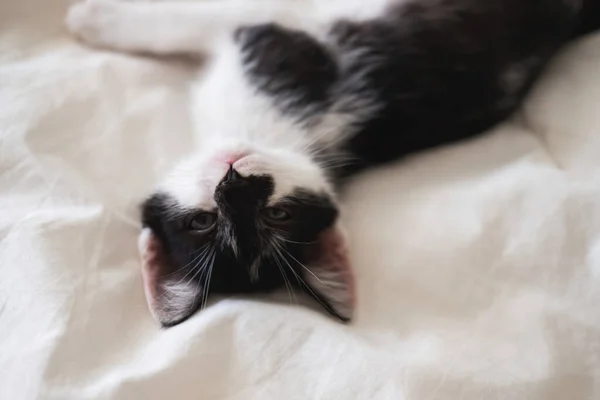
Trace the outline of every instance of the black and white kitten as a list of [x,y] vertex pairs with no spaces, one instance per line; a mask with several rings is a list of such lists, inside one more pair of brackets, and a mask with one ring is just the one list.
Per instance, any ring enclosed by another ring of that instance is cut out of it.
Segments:
[[[351,320],[355,295],[334,188],[337,179],[370,165],[385,162],[416,151],[473,136],[506,118],[515,110],[553,53],[587,23],[597,22],[600,0],[329,0],[208,0],[197,2],[131,2],[112,0],[87,0],[72,6],[66,20],[71,31],[89,44],[117,50],[162,55],[176,54],[209,55],[209,61],[192,89],[191,112],[199,145],[167,176],[143,206],[143,230],[140,241],[146,295],[153,314],[164,327],[180,323],[205,304],[209,293],[240,293],[266,291],[290,285],[315,297],[328,311],[344,320]],[[349,154],[356,162],[336,169],[339,154]]]

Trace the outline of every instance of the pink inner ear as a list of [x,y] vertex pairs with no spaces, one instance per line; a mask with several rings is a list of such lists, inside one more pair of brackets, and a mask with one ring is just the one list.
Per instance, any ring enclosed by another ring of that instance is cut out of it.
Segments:
[[323,263],[330,266],[334,270],[341,275],[346,285],[351,302],[350,306],[354,309],[356,300],[354,275],[350,264],[346,242],[345,234],[338,228],[334,228],[324,232],[321,236],[321,245],[323,257]]
[[149,228],[145,228],[140,235],[138,243],[142,264],[142,274],[147,304],[154,318],[164,326],[172,326],[181,322],[194,313],[199,307],[203,298],[203,288],[195,283],[185,280],[178,279],[173,273],[174,272],[162,244]]
[[349,261],[345,235],[338,226],[325,231],[319,236],[317,245],[307,265],[311,273],[305,273],[305,279],[309,287],[324,300],[331,309],[342,319],[349,320],[353,317],[356,300],[354,276]]
[[138,240],[138,246],[142,262],[142,275],[146,300],[149,308],[154,317],[158,318],[155,312],[157,308],[156,300],[158,296],[158,283],[162,273],[161,269],[165,262],[162,246],[158,240],[147,227],[141,233]]

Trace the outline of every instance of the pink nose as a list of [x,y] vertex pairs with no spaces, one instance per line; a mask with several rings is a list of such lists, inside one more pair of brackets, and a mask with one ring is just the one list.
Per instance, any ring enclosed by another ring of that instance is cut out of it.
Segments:
[[248,154],[244,152],[236,152],[232,153],[224,154],[223,161],[231,165],[243,158],[247,156]]
[[231,153],[226,153],[223,155],[219,157],[219,161],[226,163],[230,165],[235,164],[235,162],[240,160],[248,155],[248,153],[242,152],[233,152]]

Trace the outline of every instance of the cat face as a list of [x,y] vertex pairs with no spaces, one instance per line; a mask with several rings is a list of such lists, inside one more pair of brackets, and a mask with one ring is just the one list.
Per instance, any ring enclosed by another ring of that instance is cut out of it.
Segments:
[[347,321],[352,316],[353,286],[346,254],[344,236],[338,224],[338,209],[330,186],[321,168],[308,157],[294,151],[255,148],[238,144],[234,146],[206,146],[208,152],[196,154],[177,166],[154,194],[142,204],[142,213],[144,228],[139,241],[147,300],[154,315],[163,326],[171,326],[181,322],[205,304],[209,293],[242,293],[263,292],[285,287],[300,289],[315,298],[332,314]]

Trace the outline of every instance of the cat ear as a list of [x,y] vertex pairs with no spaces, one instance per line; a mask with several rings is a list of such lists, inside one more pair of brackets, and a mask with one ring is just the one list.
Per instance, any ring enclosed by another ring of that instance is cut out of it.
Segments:
[[189,317],[200,307],[203,296],[203,288],[194,281],[182,279],[170,262],[161,242],[149,228],[143,228],[138,240],[138,246],[142,262],[142,274],[146,299],[150,310],[155,319],[164,327],[170,327],[182,322]]
[[309,271],[303,271],[303,278],[309,288],[308,292],[333,315],[346,322],[352,319],[355,306],[355,287],[353,273],[349,262],[346,244],[346,235],[340,226],[334,226],[321,233],[316,243],[309,251],[306,267]]

